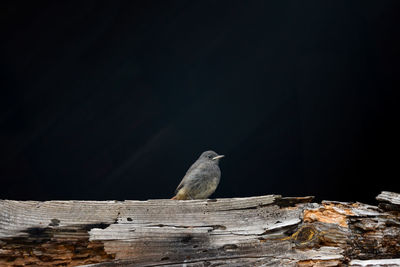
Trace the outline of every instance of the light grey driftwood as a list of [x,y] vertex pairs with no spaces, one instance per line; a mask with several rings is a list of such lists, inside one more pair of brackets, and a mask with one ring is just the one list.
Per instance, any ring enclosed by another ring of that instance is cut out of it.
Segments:
[[313,197],[285,198],[275,195],[244,198],[178,201],[170,200],[127,201],[48,201],[44,202],[0,200],[0,266],[209,266],[336,266],[340,265],[361,266],[373,266],[377,264],[383,266],[395,266],[399,263],[400,253],[400,216],[398,210],[399,194],[384,192],[376,198],[385,206],[379,207],[358,203],[348,203],[329,201],[318,203],[310,203]]
[[390,210],[395,210],[400,211],[400,194],[395,193],[386,191],[384,191],[375,198],[379,201],[380,201],[379,207],[383,209]]

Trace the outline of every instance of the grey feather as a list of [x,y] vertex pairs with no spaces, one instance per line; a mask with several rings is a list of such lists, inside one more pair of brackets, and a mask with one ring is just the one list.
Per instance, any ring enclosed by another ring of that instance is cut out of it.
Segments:
[[219,183],[221,175],[220,169],[218,165],[220,156],[214,151],[207,151],[203,152],[196,162],[192,164],[188,170],[180,183],[176,189],[176,193],[177,195],[182,188],[184,191],[188,196],[186,197],[193,199],[199,199],[206,198],[212,194],[216,189]]

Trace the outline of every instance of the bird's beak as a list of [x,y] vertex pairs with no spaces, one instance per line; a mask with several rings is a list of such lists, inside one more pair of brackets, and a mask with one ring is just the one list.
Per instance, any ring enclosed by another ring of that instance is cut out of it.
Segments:
[[223,155],[217,155],[219,156],[214,156],[216,157],[212,158],[212,160],[216,160],[221,158],[225,156]]

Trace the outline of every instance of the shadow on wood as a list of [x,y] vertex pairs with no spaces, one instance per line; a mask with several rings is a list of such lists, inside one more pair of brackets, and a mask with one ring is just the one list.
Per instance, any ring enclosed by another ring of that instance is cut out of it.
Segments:
[[389,267],[400,263],[400,238],[400,194],[383,191],[377,198],[380,203],[378,207],[359,203],[349,203],[330,201],[311,204],[313,197],[301,197],[287,198],[275,195],[241,198],[178,201],[170,200],[126,201],[49,201],[45,202],[0,200],[0,266],[76,266],[80,265],[101,266],[183,266],[216,266],[336,266],[341,264],[355,266],[374,266],[379,263]]

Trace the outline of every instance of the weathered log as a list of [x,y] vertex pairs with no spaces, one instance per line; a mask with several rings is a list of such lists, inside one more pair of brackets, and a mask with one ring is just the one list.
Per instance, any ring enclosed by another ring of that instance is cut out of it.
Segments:
[[360,203],[350,203],[327,201],[320,203],[311,203],[312,197],[287,198],[275,195],[241,198],[177,201],[171,200],[125,201],[22,201],[0,200],[0,266],[75,266],[79,265],[98,266],[184,266],[326,266],[348,265],[353,266],[396,266],[400,264],[400,194],[383,192],[377,198],[380,202],[379,207]]

